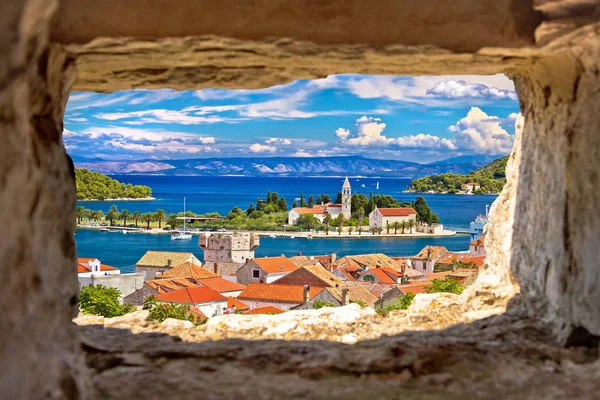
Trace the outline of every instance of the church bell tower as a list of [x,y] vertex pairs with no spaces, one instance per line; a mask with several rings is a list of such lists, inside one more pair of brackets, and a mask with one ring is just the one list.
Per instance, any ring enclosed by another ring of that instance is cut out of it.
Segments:
[[351,215],[351,187],[348,179],[347,176],[342,187],[342,213],[346,219],[346,220],[350,219]]

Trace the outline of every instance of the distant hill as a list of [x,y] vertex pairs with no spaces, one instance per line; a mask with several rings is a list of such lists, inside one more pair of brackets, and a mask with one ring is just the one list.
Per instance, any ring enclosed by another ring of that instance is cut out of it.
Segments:
[[341,156],[337,157],[288,157],[242,158],[219,158],[172,160],[146,160],[128,161],[84,160],[80,161],[74,160],[76,166],[110,175],[130,174],[143,175],[191,175],[208,176],[231,175],[258,176],[314,176],[351,175],[412,178],[449,172],[463,174],[485,165],[488,161],[480,162],[470,159],[453,161],[449,160],[428,164],[421,164],[407,161],[374,159],[358,156]]
[[496,160],[465,175],[452,173],[434,175],[416,179],[411,182],[407,190],[418,192],[444,192],[455,193],[461,190],[461,185],[468,182],[476,182],[482,187],[474,193],[479,194],[487,194],[500,193],[506,181],[505,171],[508,159],[508,155]]

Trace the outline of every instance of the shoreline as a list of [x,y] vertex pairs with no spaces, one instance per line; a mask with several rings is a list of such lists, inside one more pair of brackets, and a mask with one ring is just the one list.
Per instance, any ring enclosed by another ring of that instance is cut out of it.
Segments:
[[[187,232],[194,236],[198,236],[203,233],[218,234],[247,233],[254,233],[262,237],[268,237],[272,236],[284,238],[299,238],[308,240],[309,236],[313,239],[315,238],[324,239],[339,239],[350,238],[354,239],[369,238],[425,238],[448,237],[464,234],[465,233],[449,230],[445,230],[441,233],[437,234],[431,234],[419,232],[400,234],[387,233],[373,234],[370,232],[364,232],[361,236],[356,231],[349,235],[347,231],[341,234],[331,231],[329,235],[323,232],[314,233],[306,232],[261,231],[239,230],[230,230],[223,232],[201,232],[197,231]],[[112,227],[106,226],[77,225],[77,229],[93,229],[97,230],[104,229],[109,229],[111,233],[126,231],[133,234],[171,234],[177,230],[166,230],[155,228],[148,230],[143,227],[135,228]]]
[[149,201],[158,200],[157,198],[153,197],[149,197],[145,198],[122,198],[106,199],[102,200],[98,199],[85,199],[77,200],[77,202],[104,202],[131,201]]

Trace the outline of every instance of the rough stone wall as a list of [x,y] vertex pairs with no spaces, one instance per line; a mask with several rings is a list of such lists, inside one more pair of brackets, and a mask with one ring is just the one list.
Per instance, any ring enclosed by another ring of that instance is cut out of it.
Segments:
[[568,48],[534,62],[531,66],[516,73],[515,78],[525,120],[524,130],[515,148],[515,153],[520,153],[517,181],[517,190],[514,194],[514,215],[511,266],[530,314],[550,321],[561,340],[570,342],[584,339],[586,332],[600,336],[600,271],[598,267],[600,235],[600,132],[600,48],[599,23],[576,32],[560,43]]
[[64,52],[48,42],[49,19],[57,5],[55,1],[32,0],[3,2],[0,20],[0,219],[4,223],[0,235],[0,275],[4,278],[0,294],[0,358],[4,367],[0,379],[0,391],[2,398],[77,398],[85,393],[80,374],[85,374],[71,320],[77,313],[78,286],[75,265],[75,190],[73,165],[61,143],[63,110],[74,78],[73,60],[67,59]]

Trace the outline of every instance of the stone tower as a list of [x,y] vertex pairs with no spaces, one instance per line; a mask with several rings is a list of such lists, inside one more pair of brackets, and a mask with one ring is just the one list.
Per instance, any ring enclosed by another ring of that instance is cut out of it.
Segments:
[[253,233],[236,233],[231,234],[209,233],[204,233],[199,236],[198,246],[204,250],[204,268],[216,273],[223,275],[228,275],[236,272],[237,268],[248,260],[254,258],[254,251],[259,245],[260,241],[259,236]]
[[351,215],[351,188],[350,183],[347,177],[346,178],[342,187],[342,213],[347,220],[350,219]]

